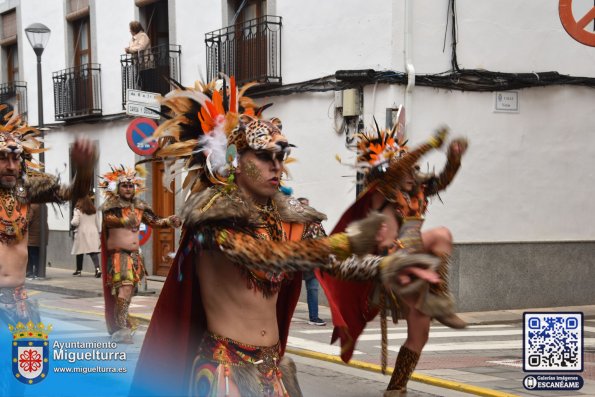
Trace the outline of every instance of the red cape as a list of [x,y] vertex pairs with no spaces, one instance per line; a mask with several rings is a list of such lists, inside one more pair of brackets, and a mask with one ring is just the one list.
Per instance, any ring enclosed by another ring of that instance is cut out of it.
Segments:
[[[192,233],[183,233],[180,246],[169,272],[152,317],[138,361],[132,387],[131,396],[180,396],[187,395],[191,368],[203,334],[206,330],[206,318],[201,298],[200,289],[194,266],[195,254],[192,249],[194,236]],[[295,273],[293,279],[283,285],[278,295],[277,306],[277,315],[281,348],[284,353],[288,337],[290,324],[300,293],[302,278],[300,273]]]
[[[369,297],[375,286],[374,282],[349,281],[341,280],[316,269],[315,273],[327,297],[331,311],[334,328],[331,340],[331,344],[340,339],[342,360],[347,363],[351,359],[357,339],[363,331],[367,323],[373,319],[378,313],[378,309],[369,305]],[[369,189],[344,213],[332,233],[343,232],[349,223],[366,217],[370,211],[374,189]]]

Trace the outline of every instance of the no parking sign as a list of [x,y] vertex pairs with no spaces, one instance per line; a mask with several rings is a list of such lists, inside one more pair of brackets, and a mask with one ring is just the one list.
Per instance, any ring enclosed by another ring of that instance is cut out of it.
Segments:
[[127,128],[126,135],[127,143],[133,152],[142,156],[148,156],[154,153],[157,149],[157,142],[153,140],[148,141],[147,138],[151,138],[158,126],[154,121],[148,118],[137,118],[132,121]]
[[151,231],[152,229],[142,222],[139,227],[139,242],[140,246],[142,246],[147,243],[151,235]]

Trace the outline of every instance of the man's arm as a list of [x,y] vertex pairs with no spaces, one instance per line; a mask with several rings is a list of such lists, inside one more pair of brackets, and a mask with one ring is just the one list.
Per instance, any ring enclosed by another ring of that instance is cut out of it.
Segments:
[[461,159],[467,148],[468,144],[466,139],[460,138],[452,141],[449,146],[447,154],[447,161],[444,170],[436,177],[430,179],[426,185],[425,192],[426,196],[434,195],[445,189],[453,180],[461,166]]
[[172,227],[176,228],[181,225],[181,221],[179,217],[175,215],[163,218],[155,214],[150,208],[146,208],[143,212],[142,218],[142,222],[155,228],[165,228]]
[[83,139],[77,139],[72,150],[72,165],[75,170],[75,178],[70,186],[60,184],[59,179],[51,175],[43,173],[35,174],[29,178],[27,182],[28,198],[31,203],[49,203],[47,202],[62,203],[71,200],[75,202],[84,197],[88,194],[92,187],[94,166],[96,159],[96,153],[93,145],[89,140]]
[[303,271],[330,266],[331,255],[344,260],[353,254],[362,255],[373,251],[377,244],[376,235],[385,218],[377,213],[351,225],[345,233],[341,233],[318,239],[311,238],[299,241],[272,241],[260,239],[242,230],[236,228],[205,225],[195,234],[195,241],[205,249],[212,249],[221,251],[227,258],[236,264],[252,270],[282,272]]

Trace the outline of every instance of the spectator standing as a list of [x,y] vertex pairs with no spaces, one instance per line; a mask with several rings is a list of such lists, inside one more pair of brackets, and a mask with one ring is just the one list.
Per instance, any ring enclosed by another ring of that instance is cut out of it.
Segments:
[[[312,325],[321,326],[325,326],[326,322],[319,318],[318,309],[318,299],[319,283],[315,276],[314,271],[307,271],[303,273],[303,278],[305,282],[306,286],[307,296],[307,302],[308,306],[309,318],[308,324]],[[309,206],[309,199],[302,197],[297,200],[303,205]]]
[[71,222],[72,226],[76,227],[74,241],[71,254],[76,256],[76,269],[72,276],[81,275],[83,264],[84,255],[86,254],[90,256],[95,268],[95,278],[101,277],[101,273],[99,265],[100,239],[100,225],[99,216],[95,207],[91,195],[79,200],[76,205]]
[[[29,222],[28,237],[28,259],[27,264],[26,277],[30,279],[37,278],[40,266],[39,259],[40,261],[40,232],[41,228],[40,207],[41,204],[31,204],[30,210],[32,214]],[[46,231],[46,237],[49,231],[47,221],[46,221],[44,226]]]

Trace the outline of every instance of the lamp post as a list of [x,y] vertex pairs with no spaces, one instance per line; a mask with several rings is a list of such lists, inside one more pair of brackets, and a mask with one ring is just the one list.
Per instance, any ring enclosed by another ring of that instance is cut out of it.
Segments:
[[[44,146],[43,140],[44,138],[43,99],[41,63],[41,56],[50,37],[51,31],[48,27],[40,23],[33,23],[25,29],[26,35],[37,57],[37,72],[38,116],[38,127],[41,132],[42,149]],[[46,274],[47,242],[47,231],[45,226],[47,223],[47,208],[45,204],[40,204],[40,236],[39,259],[39,269],[37,269],[37,276],[44,279]],[[39,160],[42,165],[41,171],[45,171],[45,156],[43,151],[39,155]]]

